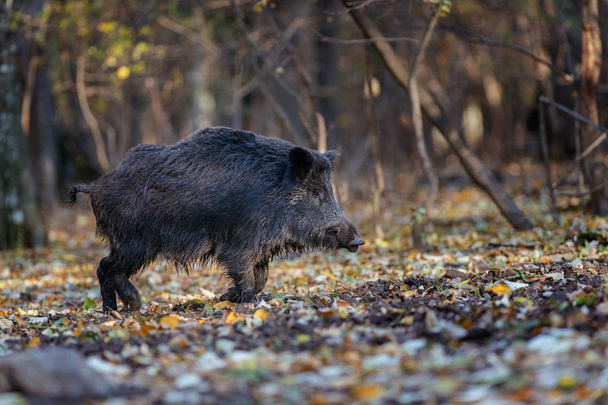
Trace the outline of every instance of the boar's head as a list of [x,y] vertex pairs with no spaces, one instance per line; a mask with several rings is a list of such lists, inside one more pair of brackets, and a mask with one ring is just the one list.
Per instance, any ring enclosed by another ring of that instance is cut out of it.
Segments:
[[296,243],[308,248],[336,249],[343,248],[355,253],[364,242],[359,236],[355,228],[348,220],[334,197],[331,181],[331,175],[338,155],[338,151],[330,151],[323,154],[295,146],[290,152],[285,176],[285,180],[291,189],[290,195],[289,232]]

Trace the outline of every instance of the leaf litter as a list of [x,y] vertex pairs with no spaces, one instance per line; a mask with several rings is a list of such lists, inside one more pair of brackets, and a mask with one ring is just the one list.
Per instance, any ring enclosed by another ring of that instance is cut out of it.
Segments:
[[[66,220],[66,228],[55,232],[51,248],[5,252],[0,255],[0,351],[3,356],[61,347],[85,356],[86,365],[118,389],[107,395],[129,402],[192,403],[238,402],[327,404],[353,402],[496,404],[517,402],[568,403],[596,403],[608,400],[608,328],[606,221],[602,218],[583,217],[584,231],[568,230],[575,216],[565,218],[563,226],[546,225],[526,232],[515,232],[497,216],[495,209],[474,191],[445,193],[443,204],[430,212],[434,220],[426,241],[434,248],[427,252],[414,250],[409,239],[410,224],[407,211],[394,207],[384,210],[385,240],[366,244],[358,255],[345,252],[310,253],[275,261],[271,266],[269,283],[257,304],[235,304],[215,300],[229,285],[216,268],[197,266],[187,274],[178,274],[159,260],[134,280],[143,297],[142,312],[102,314],[95,268],[105,249],[92,237],[93,217],[86,211],[78,212],[78,221]],[[363,229],[371,220],[369,206],[351,207]],[[0,394],[0,401],[14,399],[15,393]]]

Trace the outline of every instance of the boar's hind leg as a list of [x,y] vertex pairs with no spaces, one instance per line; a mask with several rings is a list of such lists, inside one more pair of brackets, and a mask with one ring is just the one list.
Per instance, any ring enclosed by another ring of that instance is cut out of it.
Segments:
[[138,311],[141,306],[141,301],[140,296],[136,288],[132,285],[128,279],[131,275],[135,274],[144,264],[119,259],[115,254],[111,254],[102,260],[97,274],[99,279],[104,311],[117,310],[116,296],[117,292],[124,305],[122,311]]
[[257,294],[261,292],[266,284],[268,277],[269,272],[268,261],[264,259],[264,261],[257,263],[254,268],[255,284],[255,293]]
[[223,260],[222,263],[226,269],[228,275],[233,282],[233,286],[229,288],[227,292],[220,297],[221,302],[225,300],[238,303],[242,302],[245,303],[256,302],[256,280],[253,269],[253,265],[244,260],[234,259],[229,260]]

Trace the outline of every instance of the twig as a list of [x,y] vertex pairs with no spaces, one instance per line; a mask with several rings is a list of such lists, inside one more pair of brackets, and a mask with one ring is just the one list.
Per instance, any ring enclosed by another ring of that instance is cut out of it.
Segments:
[[77,96],[85,121],[91,130],[96,148],[98,162],[104,172],[110,172],[111,166],[105,149],[105,145],[100,127],[90,108],[86,93],[86,85],[84,80],[86,56],[84,49],[77,58],[76,69],[76,82]]
[[[312,121],[306,112],[306,108],[303,106],[302,102],[296,92],[285,83],[276,73],[275,69],[265,56],[264,52],[259,47],[251,35],[245,23],[240,7],[235,0],[230,0],[231,5],[235,11],[239,25],[243,32],[245,38],[253,54],[262,60],[263,64],[268,68],[268,72],[287,94],[290,95],[300,110],[304,112],[307,120]],[[287,128],[296,131],[292,135],[302,144],[304,144],[303,139],[296,130],[294,126],[291,123]],[[266,87],[262,89],[266,94],[270,95],[268,87],[260,79],[260,85]],[[280,105],[276,104],[285,114],[284,117],[288,119],[288,116]],[[259,67],[258,69],[258,76],[259,74]]]
[[554,189],[551,177],[550,162],[546,131],[545,108],[542,102],[539,101],[540,129],[541,141],[541,145],[543,157],[545,168],[547,187],[549,192],[551,207],[551,214],[553,219],[556,224],[559,224],[559,218],[557,214],[556,207],[556,202],[555,198]]
[[[291,135],[293,141],[300,144],[304,144],[303,140],[296,129],[294,127],[287,113],[283,108],[280,103],[277,102],[266,84],[261,77],[259,68],[255,59],[253,57],[252,65],[258,77],[260,77],[259,84],[261,90],[265,97],[269,100],[275,111],[275,112],[284,125],[287,130]],[[252,51],[256,53],[264,62],[268,67],[271,74],[276,78],[275,74],[270,63],[263,57],[263,53],[256,44],[245,24],[240,8],[234,0],[230,0],[230,2],[237,15],[237,20]]]
[[302,83],[307,90],[312,103],[316,109],[317,98],[313,83],[309,73],[301,63],[292,45],[284,36],[270,13],[264,8],[264,14],[277,38],[292,61],[301,79]]
[[[418,68],[423,58],[439,18],[439,9],[434,9],[432,18],[429,22],[422,39],[421,45],[414,59],[408,80],[410,98],[412,110],[412,119],[414,126],[417,150],[423,163],[423,169],[425,176],[429,182],[430,186],[425,199],[418,209],[421,210],[433,204],[437,194],[439,185],[439,181],[433,169],[430,157],[425,143],[421,109],[417,81],[417,76]],[[416,223],[412,227],[412,236],[413,242],[416,248],[426,249],[427,247],[422,238],[422,231],[423,223]]]
[[[352,10],[357,10],[361,9],[378,0],[366,0],[359,3],[361,4],[355,5],[349,5],[349,9]],[[328,13],[328,14],[337,16],[346,14],[350,11],[346,10],[345,11],[335,12]]]
[[[294,65],[304,87],[307,91],[312,107],[315,111],[315,115],[319,113],[320,109],[319,110],[317,95],[310,75],[300,61],[294,48],[289,41],[282,33],[271,14],[264,8],[264,14],[272,29],[275,35],[294,64]],[[301,119],[303,124],[314,128],[314,124],[308,115],[300,114]],[[318,139],[317,133],[314,133],[311,139]],[[303,105],[300,107],[305,111]],[[317,132],[320,130],[318,127]]]
[[551,100],[545,96],[540,96],[539,99],[543,103],[551,105],[557,109],[568,114],[582,122],[590,126],[594,129],[601,134],[607,130],[592,121],[564,106]]
[[604,187],[608,185],[608,180],[605,180],[605,181],[588,190],[584,192],[575,193],[557,192],[555,193],[562,196],[571,197],[582,197],[591,194],[600,190]]
[[544,96],[540,96],[539,101],[541,103],[548,104],[582,122],[590,126],[601,135],[593,141],[582,153],[578,154],[566,172],[566,174],[552,184],[553,189],[557,188],[573,170],[577,164],[582,161],[608,137],[608,130],[607,130],[584,117],[572,110],[560,104],[555,102]]
[[417,43],[420,41],[414,38],[402,37],[394,38],[396,37],[371,38],[349,39],[336,38],[325,36],[320,33],[316,33],[319,40],[323,42],[328,42],[332,43],[349,45],[372,44],[382,41],[383,42],[408,42]]
[[367,112],[369,124],[370,144],[370,149],[374,170],[374,183],[372,188],[373,206],[373,216],[372,220],[377,240],[384,240],[384,232],[382,228],[380,206],[382,194],[385,188],[382,163],[381,162],[379,150],[380,143],[379,138],[379,128],[374,107],[374,97],[371,83],[373,78],[370,59],[370,52],[366,50],[366,56],[364,65],[365,71],[365,83],[367,94]]
[[[562,265],[572,263],[572,261],[565,260],[563,261],[541,262],[519,262],[511,263],[509,267],[520,266],[524,266],[528,265],[541,266]],[[585,262],[603,262],[608,261],[608,257],[602,257],[600,258],[584,258],[579,260]]]

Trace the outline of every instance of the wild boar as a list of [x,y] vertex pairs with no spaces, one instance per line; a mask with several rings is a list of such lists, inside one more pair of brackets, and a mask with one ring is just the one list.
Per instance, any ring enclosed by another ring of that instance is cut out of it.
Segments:
[[78,192],[88,193],[96,220],[97,234],[109,243],[109,255],[102,259],[97,270],[104,310],[117,310],[117,293],[126,311],[138,311],[142,305],[138,290],[128,280],[158,256],[186,270],[194,263],[214,261],[223,269],[232,281],[232,286],[219,299],[237,302],[254,302],[267,282],[269,261],[279,255],[313,249],[347,249],[353,253],[364,243],[334,198],[330,177],[338,154],[335,150],[322,153],[296,146],[284,140],[271,139],[251,132],[222,127],[214,127],[199,130],[174,145],[138,145],[129,150],[117,169],[101,177],[87,186],[70,187],[68,202],[74,204]]

